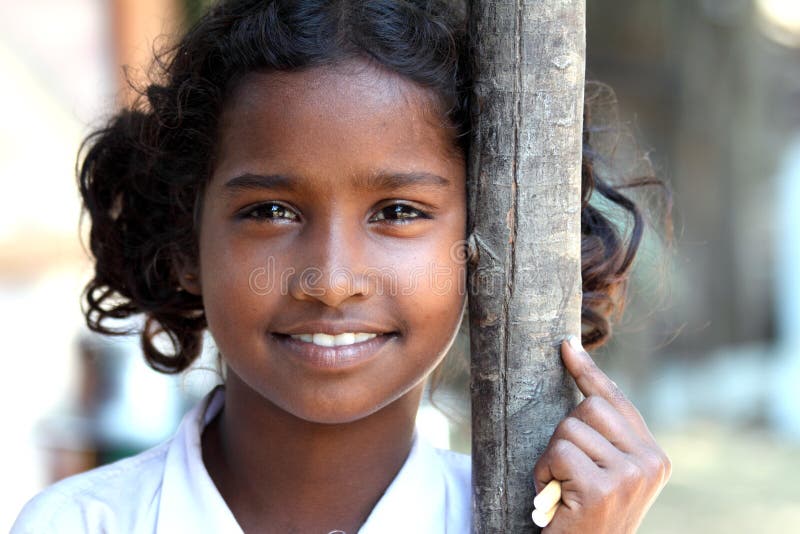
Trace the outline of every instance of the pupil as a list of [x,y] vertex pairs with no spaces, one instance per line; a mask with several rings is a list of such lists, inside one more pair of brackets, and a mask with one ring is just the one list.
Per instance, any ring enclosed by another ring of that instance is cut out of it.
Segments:
[[390,208],[393,212],[398,218],[405,218],[403,217],[407,215],[404,210],[405,210],[405,206],[399,205],[397,205]]

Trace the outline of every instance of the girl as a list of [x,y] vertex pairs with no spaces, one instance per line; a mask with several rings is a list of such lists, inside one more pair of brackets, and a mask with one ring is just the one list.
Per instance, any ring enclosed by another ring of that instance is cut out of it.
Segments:
[[[468,532],[471,517],[469,458],[430,447],[414,432],[414,419],[426,380],[453,343],[465,305],[463,255],[450,253],[466,236],[465,159],[468,141],[470,80],[463,19],[457,9],[433,0],[230,0],[213,8],[170,53],[162,80],[147,87],[138,106],[119,113],[106,128],[92,136],[80,168],[80,189],[92,223],[90,242],[97,269],[85,292],[87,322],[96,332],[116,333],[106,321],[144,313],[143,352],[154,369],[177,374],[198,357],[203,330],[209,328],[225,366],[225,383],[186,416],[173,440],[138,456],[64,480],[33,499],[18,518],[13,532],[296,532],[307,533]],[[552,479],[562,481],[562,502],[545,532],[633,532],[669,475],[669,462],[632,404],[593,363],[576,338],[562,346],[563,361],[587,398],[558,427],[547,450],[532,471],[531,482],[540,491]],[[586,247],[585,292],[586,339],[598,345],[607,338],[609,305],[621,286],[639,237],[625,251],[606,220],[585,202],[585,238],[610,245],[599,261]],[[584,165],[585,199],[593,188],[615,199],[614,191],[594,178],[589,161]],[[156,337],[165,335],[174,350],[166,351]]]

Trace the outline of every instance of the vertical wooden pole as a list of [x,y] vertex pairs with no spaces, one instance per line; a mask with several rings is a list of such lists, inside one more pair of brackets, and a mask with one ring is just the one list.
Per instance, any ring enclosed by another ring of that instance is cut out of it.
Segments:
[[114,43],[115,61],[120,68],[117,69],[120,103],[126,106],[131,104],[136,95],[129,85],[129,81],[140,87],[147,82],[148,69],[153,59],[153,47],[172,42],[182,28],[184,15],[183,2],[176,0],[111,0],[112,34]]
[[512,533],[535,532],[530,516],[535,491],[532,470],[557,424],[581,397],[563,368],[558,351],[559,341],[567,334],[580,334],[581,279],[580,262],[580,205],[583,95],[585,60],[585,0],[471,0],[470,31],[473,40],[475,67],[475,128],[470,157],[468,183],[470,243],[474,255],[469,268],[469,304],[472,364],[473,533]]

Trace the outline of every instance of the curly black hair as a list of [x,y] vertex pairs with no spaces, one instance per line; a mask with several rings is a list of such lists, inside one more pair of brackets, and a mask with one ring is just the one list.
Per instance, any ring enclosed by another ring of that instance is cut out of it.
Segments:
[[[108,335],[129,334],[106,323],[144,313],[145,321],[140,334],[145,359],[153,368],[170,374],[183,371],[199,356],[206,323],[201,297],[183,290],[178,280],[179,266],[195,263],[198,256],[197,233],[203,195],[214,161],[218,121],[226,100],[243,76],[252,71],[291,71],[329,65],[357,57],[399,74],[429,90],[442,117],[452,129],[454,148],[467,157],[470,127],[471,69],[463,6],[440,0],[228,0],[211,7],[176,44],[156,56],[154,81],[142,89],[133,105],[118,112],[105,127],[88,136],[79,152],[78,179],[84,210],[91,218],[89,246],[94,257],[95,273],[83,292],[85,318],[89,329]],[[582,252],[584,345],[593,349],[609,339],[613,314],[621,312],[630,267],[642,238],[643,222],[639,207],[594,171],[594,156],[590,143],[590,117],[586,107],[583,170]],[[611,220],[588,201],[597,192],[632,215],[634,224],[627,240]],[[173,351],[161,351],[153,340],[161,333],[169,337]],[[643,179],[641,184],[654,183],[654,179]]]

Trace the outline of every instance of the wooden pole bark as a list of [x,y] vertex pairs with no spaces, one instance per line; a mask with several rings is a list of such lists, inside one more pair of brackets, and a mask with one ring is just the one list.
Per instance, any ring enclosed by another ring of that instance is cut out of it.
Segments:
[[471,260],[469,266],[469,305],[471,348],[473,495],[473,533],[516,533],[536,531],[530,516],[534,494],[533,468],[558,423],[581,398],[563,367],[557,347],[566,334],[580,334],[581,277],[580,270],[580,169],[582,145],[582,116],[585,58],[585,0],[471,0],[470,27],[475,65],[474,133],[470,154],[468,187]]
[[182,3],[177,0],[111,0],[111,10],[112,36],[114,43],[116,65],[124,68],[117,69],[119,92],[119,103],[126,106],[131,104],[137,95],[129,86],[129,81],[140,86],[148,81],[147,73],[153,58],[153,46],[166,44],[161,36],[174,37],[182,25],[183,15]]

